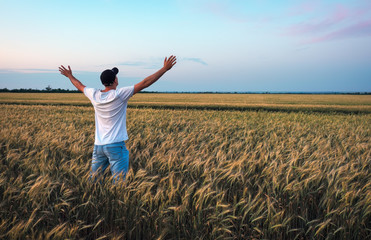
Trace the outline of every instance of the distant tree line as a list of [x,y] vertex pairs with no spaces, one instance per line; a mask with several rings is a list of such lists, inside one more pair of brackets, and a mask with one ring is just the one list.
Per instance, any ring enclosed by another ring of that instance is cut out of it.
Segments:
[[41,90],[39,89],[30,89],[32,88],[26,89],[23,88],[19,89],[11,89],[4,88],[0,89],[0,92],[8,92],[25,93],[79,93],[79,91],[77,90],[62,89],[60,88],[54,89],[49,86],[45,87],[47,88]]
[[[168,91],[164,92],[156,91],[142,91],[139,93],[166,93],[170,94],[174,93],[179,94],[333,94],[356,95],[371,95],[371,92],[274,92],[262,91],[248,92],[250,91],[242,92],[229,92],[207,91]],[[47,88],[41,90],[39,89],[22,89],[24,88],[18,89],[10,89],[4,88],[0,89],[0,92],[5,92],[28,93],[81,93],[77,90],[62,89],[60,88],[54,89],[49,86],[45,87]]]

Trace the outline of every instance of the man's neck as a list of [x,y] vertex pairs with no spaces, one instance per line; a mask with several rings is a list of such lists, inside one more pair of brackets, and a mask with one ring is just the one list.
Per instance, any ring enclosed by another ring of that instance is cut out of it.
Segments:
[[116,86],[106,86],[104,90],[101,90],[101,92],[107,92],[111,90],[116,90]]

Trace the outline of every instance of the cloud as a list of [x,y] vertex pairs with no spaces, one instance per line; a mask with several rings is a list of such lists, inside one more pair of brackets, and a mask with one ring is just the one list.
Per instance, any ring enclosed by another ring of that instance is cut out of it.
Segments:
[[[116,65],[117,66],[123,66],[136,68],[149,69],[156,69],[162,67],[162,66],[164,59],[162,58],[155,58],[151,59],[138,61],[125,61],[114,64],[112,66]],[[190,57],[178,57],[178,62],[182,61],[186,61],[193,62],[204,65],[208,65],[205,61],[200,58]]]
[[125,66],[146,66],[148,63],[141,61],[125,61],[127,62],[122,62],[118,63],[118,65]]
[[202,64],[203,65],[208,65],[207,63],[200,58],[181,58],[181,60],[186,61],[190,61]]
[[44,73],[58,73],[58,70],[56,69],[40,69],[37,68],[33,69],[0,69],[0,72],[3,73],[14,73],[14,72],[27,74]]
[[302,11],[309,15],[307,16],[302,16],[312,19],[307,21],[289,26],[284,32],[283,35],[294,37],[303,38],[303,43],[316,43],[326,41],[347,38],[370,36],[370,22],[371,4],[362,5],[362,4],[355,6],[338,4],[335,6],[322,6],[323,12],[319,13],[317,12],[314,16],[310,15],[313,13],[310,7],[302,7],[308,11]]
[[299,35],[300,36],[304,34],[308,34],[308,35],[321,32],[326,31],[342,23],[342,21],[347,20],[351,17],[353,13],[348,9],[342,6],[338,6],[334,11],[329,14],[325,19],[319,21],[313,22],[306,22],[298,24],[296,24],[290,27],[286,30],[286,34],[290,35],[295,36]]
[[337,39],[341,39],[355,37],[366,37],[371,36],[371,19],[368,19],[370,20],[360,22],[340,29],[319,37],[314,38],[308,41],[308,43],[314,43],[328,41]]
[[124,61],[112,64],[110,65],[115,66],[121,66],[137,68],[146,69],[155,69],[160,68],[163,62],[163,59],[161,58],[154,58],[152,59],[136,61]]

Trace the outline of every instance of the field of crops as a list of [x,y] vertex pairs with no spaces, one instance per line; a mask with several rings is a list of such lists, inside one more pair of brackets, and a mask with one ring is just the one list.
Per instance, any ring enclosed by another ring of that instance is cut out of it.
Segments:
[[[238,104],[250,98],[252,104],[273,106],[276,111],[267,111],[263,106],[260,110],[239,111],[200,109],[181,109],[129,108],[127,122],[129,139],[126,143],[130,153],[130,170],[124,182],[114,185],[108,177],[97,184],[88,180],[94,139],[94,109],[90,106],[73,106],[86,101],[81,94],[72,94],[72,98],[56,99],[63,95],[54,95],[55,105],[33,105],[53,102],[42,96],[30,103],[30,96],[23,95],[26,99],[19,99],[20,96],[0,94],[1,107],[0,112],[1,129],[0,134],[0,239],[371,239],[371,117],[369,96],[317,96],[303,96],[296,105],[297,110],[303,105],[304,111],[281,111],[273,104],[295,105],[292,95],[255,95],[235,99]],[[160,105],[166,101],[147,94],[140,94],[132,99],[149,107],[153,101]],[[200,103],[227,104],[234,110],[233,95],[227,95],[225,102],[201,99],[207,95],[195,99]],[[332,110],[327,112],[310,111],[304,105],[310,103],[320,105],[330,105]],[[349,112],[337,111],[337,106],[354,108]],[[166,95],[167,104],[171,106],[170,95]],[[189,102],[181,95],[182,102]],[[364,110],[352,112],[355,108]]]
[[[331,112],[356,113],[371,113],[371,95],[326,95],[304,94],[208,94],[159,94],[147,93],[145,94],[137,94],[129,101],[129,106],[139,108],[148,107],[160,109],[190,109],[213,110],[248,110],[291,111]],[[54,105],[65,105],[90,106],[89,100],[81,93],[0,93],[0,103],[15,104],[31,104]]]

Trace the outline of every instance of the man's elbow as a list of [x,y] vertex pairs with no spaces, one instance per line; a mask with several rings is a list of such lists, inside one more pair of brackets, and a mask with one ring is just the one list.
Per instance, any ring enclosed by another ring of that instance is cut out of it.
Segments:
[[76,87],[79,91],[83,93],[84,91],[85,86],[76,86]]
[[139,90],[140,91],[150,86],[150,84],[148,82],[144,81],[141,82],[135,85],[135,88]]

